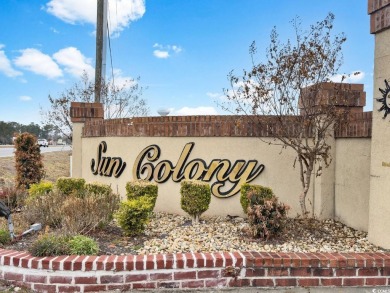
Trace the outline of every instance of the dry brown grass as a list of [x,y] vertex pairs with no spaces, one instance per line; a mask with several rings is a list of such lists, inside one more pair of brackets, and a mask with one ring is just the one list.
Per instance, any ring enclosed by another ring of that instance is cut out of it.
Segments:
[[[69,177],[70,175],[69,168],[70,170],[70,157],[71,151],[63,151],[61,152],[51,152],[43,154],[43,162],[45,170],[45,175],[44,180],[55,182],[58,177]],[[14,157],[0,157],[0,177],[13,180],[16,174],[15,167],[15,162]]]

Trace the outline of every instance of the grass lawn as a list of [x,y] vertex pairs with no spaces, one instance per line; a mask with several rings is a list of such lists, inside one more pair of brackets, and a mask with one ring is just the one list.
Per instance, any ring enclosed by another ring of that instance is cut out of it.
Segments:
[[[44,180],[55,182],[58,177],[70,177],[70,157],[71,151],[60,151],[58,152],[51,152],[43,154],[43,162],[46,174]],[[12,179],[16,176],[15,169],[15,161],[14,157],[0,157],[0,178],[8,179]]]

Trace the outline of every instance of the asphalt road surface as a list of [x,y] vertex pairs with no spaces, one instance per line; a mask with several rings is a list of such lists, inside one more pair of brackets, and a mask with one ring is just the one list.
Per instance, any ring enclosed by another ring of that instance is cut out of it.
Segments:
[[[54,146],[44,147],[40,147],[41,153],[51,152],[62,151],[67,151],[71,150],[71,146],[67,145],[63,146]],[[5,148],[0,148],[0,157],[10,157],[14,156],[14,148],[12,147],[7,147]]]

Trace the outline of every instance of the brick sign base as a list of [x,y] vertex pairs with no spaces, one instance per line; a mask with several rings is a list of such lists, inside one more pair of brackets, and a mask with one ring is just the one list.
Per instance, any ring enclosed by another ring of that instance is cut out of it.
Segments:
[[32,257],[29,253],[17,251],[0,249],[0,277],[19,286],[27,287],[40,292],[82,292],[120,290],[145,289],[155,290],[160,288],[183,289],[194,288],[198,289],[207,288],[213,288],[218,289],[236,287],[298,287],[335,286],[339,287],[368,286],[390,286],[390,253],[268,253],[246,252],[222,253],[191,253],[144,255],[106,256],[69,256],[47,257]]

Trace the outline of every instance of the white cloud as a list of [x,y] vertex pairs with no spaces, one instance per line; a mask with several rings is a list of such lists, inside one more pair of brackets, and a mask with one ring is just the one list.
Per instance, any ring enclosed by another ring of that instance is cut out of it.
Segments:
[[[51,14],[64,21],[71,24],[84,23],[96,24],[97,0],[51,0],[46,6],[46,11]],[[118,1],[108,1],[108,11],[110,32],[113,34],[118,34],[131,24],[130,23],[139,19],[145,14],[145,0],[120,0]]]
[[29,101],[33,99],[29,96],[21,96],[18,98],[22,101]]
[[[334,82],[354,83],[357,83],[361,81],[365,76],[365,72],[361,71],[357,70],[359,71],[354,71],[349,74],[349,76],[344,75],[342,74],[338,74],[334,76],[330,77],[330,80]],[[342,80],[343,76],[345,76],[344,80]]]
[[160,59],[165,59],[169,57],[170,57],[169,53],[168,51],[154,50],[153,53],[154,56]]
[[14,77],[21,76],[22,74],[22,72],[15,70],[12,66],[10,61],[5,54],[4,50],[2,50],[5,46],[1,44],[0,45],[0,72],[1,72],[7,76],[10,77]]
[[184,107],[174,112],[172,115],[186,116],[191,115],[219,115],[219,114],[214,107],[203,107],[202,106],[193,108],[188,107]]
[[218,98],[222,95],[219,93],[218,93],[207,92],[206,95],[211,98],[216,99],[214,98]]
[[180,53],[182,50],[182,48],[175,45],[174,46],[173,44],[172,49],[175,53]]
[[80,77],[85,70],[89,77],[94,77],[94,69],[91,64],[92,63],[91,59],[84,56],[77,48],[73,47],[69,47],[60,50],[53,55],[54,60],[59,64],[65,67],[65,71],[76,77]]
[[164,45],[157,43],[156,42],[153,46],[153,48],[158,48],[152,52],[155,57],[164,59],[168,58],[172,56],[170,53],[175,54],[181,53],[182,49],[180,46],[174,45]]
[[47,55],[36,49],[29,48],[21,51],[22,54],[13,61],[17,66],[27,70],[46,77],[52,79],[57,78],[63,76],[62,71],[49,55]]
[[123,76],[123,72],[119,69],[114,69],[114,79],[115,85],[119,87],[120,88],[125,87],[123,88],[128,88],[136,84],[138,82],[131,77],[127,76]]

